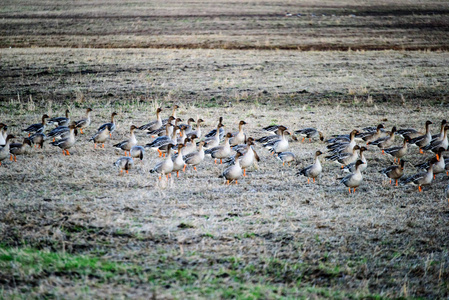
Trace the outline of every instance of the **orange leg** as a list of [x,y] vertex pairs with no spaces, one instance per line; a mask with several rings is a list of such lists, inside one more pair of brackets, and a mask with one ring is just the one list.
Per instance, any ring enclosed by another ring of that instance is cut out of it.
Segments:
[[177,171],[177,176],[179,179],[179,171]]
[[31,133],[28,133],[28,137],[32,136],[31,135]]
[[14,156],[10,155],[10,161],[13,161],[13,157]]
[[398,180],[396,178],[396,184],[394,185],[398,186]]
[[283,166],[285,166],[285,162],[283,162]]
[[193,166],[194,170],[197,171],[196,166]]
[[129,172],[130,171],[126,170],[126,174],[129,174]]
[[344,167],[344,165],[342,165],[341,168],[342,170]]
[[390,179],[390,185],[392,183],[392,179]]
[[396,157],[394,157],[394,162],[396,162]]
[[433,178],[435,181],[436,176],[434,173]]
[[351,192],[351,188],[349,188],[349,195]]
[[214,163],[216,166],[217,162],[217,159],[215,159]]
[[246,177],[246,169],[243,169],[243,176]]
[[2,164],[0,160],[0,162],[0,167]]
[[424,154],[422,149],[420,147],[419,152],[422,154]]
[[14,155],[14,161],[17,162],[16,157],[16,155]]
[[95,142],[94,144],[94,149],[96,149],[97,148],[97,144]]
[[356,189],[357,188],[353,188],[353,193],[355,193]]
[[222,164],[222,159],[220,157],[220,164]]
[[229,185],[230,181],[228,180],[227,179],[226,184]]
[[63,151],[63,155],[66,155],[64,148],[62,151]]
[[185,172],[187,165],[188,164],[184,164],[183,171],[184,172]]
[[167,180],[170,178],[168,177],[170,176],[166,175]]
[[310,182],[310,178],[306,179],[308,180],[308,185]]
[[53,138],[53,142],[55,142],[55,138]]
[[102,148],[105,148],[104,142],[102,145]]
[[110,137],[112,137],[112,133],[109,133]]
[[238,181],[236,179],[235,182],[236,186],[238,183]]
[[311,138],[309,138],[309,142],[312,142]]
[[163,155],[164,159],[166,156],[166,154],[164,152]]
[[315,183],[315,178],[313,178],[313,183]]
[[157,149],[158,153],[159,153],[159,157],[163,156],[162,155],[162,151],[161,153],[160,149]]
[[305,140],[305,137],[303,137],[302,142],[306,141]]
[[66,153],[69,157],[70,155],[70,153],[68,149],[66,149]]
[[436,158],[438,162],[440,159],[439,160],[439,156],[440,155],[436,154]]
[[120,169],[120,174],[124,173],[123,172],[123,169]]
[[81,127],[80,129],[80,133],[83,134],[85,133],[83,131]]
[[422,187],[420,186],[418,188],[420,193],[421,191],[422,193]]
[[170,177],[171,178],[172,177],[170,172],[167,176],[169,176],[166,178]]
[[383,148],[382,151],[383,156],[385,153]]

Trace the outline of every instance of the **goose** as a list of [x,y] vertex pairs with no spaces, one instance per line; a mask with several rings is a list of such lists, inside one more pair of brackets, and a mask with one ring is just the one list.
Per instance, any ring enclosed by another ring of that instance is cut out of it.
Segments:
[[398,164],[402,157],[406,155],[408,150],[408,146],[407,146],[410,141],[410,139],[409,137],[405,137],[403,142],[403,146],[398,146],[385,149],[383,149],[384,153],[388,154],[394,158],[394,160],[395,162],[397,158],[398,160]]
[[397,130],[397,132],[396,133],[404,138],[407,136],[411,139],[424,135],[425,135],[426,132],[427,122],[426,123],[424,132],[421,132],[413,128],[401,129]]
[[437,174],[444,173],[446,170],[446,165],[443,153],[445,150],[444,148],[440,147],[437,152],[434,158],[426,162],[419,164],[415,166],[417,169],[428,169],[433,160],[433,173],[434,179]]
[[307,177],[308,183],[310,183],[310,178],[312,178],[314,183],[315,183],[315,179],[320,175],[322,171],[322,167],[319,158],[319,156],[323,154],[324,153],[320,151],[316,151],[315,154],[314,163],[311,165],[307,167],[300,170],[296,175],[303,175]]
[[190,118],[187,120],[187,124],[180,124],[180,126],[184,126],[185,128],[185,133],[186,135],[191,133],[193,129],[192,128],[192,124],[190,124],[195,122],[196,121],[192,118]]
[[162,119],[160,113],[162,112],[162,108],[158,107],[156,111],[157,120],[153,121],[152,121],[137,128],[139,130],[145,130],[152,131],[160,128],[163,124]]
[[289,145],[288,138],[287,140],[286,135],[290,135],[290,134],[286,129],[288,128],[284,127],[278,127],[281,131],[281,138],[277,140],[271,141],[263,145],[264,147],[269,149],[269,150],[272,154],[286,151],[288,149]]
[[235,133],[233,133],[233,137],[230,140],[231,147],[239,144],[246,143],[246,136],[243,130],[243,126],[247,124],[245,121],[241,120],[239,123],[239,131]]
[[144,147],[139,145],[134,145],[130,150],[130,157],[136,158],[140,158],[138,159],[143,160],[143,157],[145,152]]
[[449,145],[447,136],[447,132],[449,128],[449,126],[447,125],[445,125],[443,131],[443,135],[441,139],[438,138],[432,141],[428,146],[424,147],[423,146],[423,150],[429,151],[429,150],[434,152],[438,151],[439,148],[443,148],[446,150],[447,150]]
[[8,127],[6,124],[2,123],[0,123],[0,146],[2,146],[6,144],[7,131]]
[[282,160],[282,164],[284,167],[287,162],[290,167],[290,163],[294,161],[296,158],[295,154],[291,152],[279,152],[278,154],[277,152],[277,157],[281,162]]
[[176,124],[174,127],[174,130],[172,134],[171,139],[164,142],[159,145],[158,149],[157,149],[159,153],[162,153],[165,157],[165,153],[168,152],[169,146],[169,144],[172,144],[172,147],[173,149],[177,147],[177,140],[176,136],[177,136],[179,132],[179,128]]
[[57,138],[67,138],[69,134],[69,130],[70,131],[68,126],[58,126],[50,131],[47,135],[46,137],[49,139],[53,139],[54,142]]
[[186,165],[186,164],[183,158],[182,152],[183,144],[179,144],[181,145],[178,145],[178,155],[175,157],[172,156],[173,164],[173,172],[175,172],[176,170],[177,176],[178,178],[179,176],[179,171],[181,170],[185,171]]
[[328,145],[327,147],[332,154],[345,153],[352,153],[353,148],[356,144],[355,139],[355,135],[359,133],[359,131],[357,130],[352,130],[349,137],[349,141],[347,142],[338,142]]
[[282,130],[288,130],[288,127],[283,125],[270,125],[261,129],[267,132],[269,132],[273,134],[277,134],[275,133],[281,128],[285,128]]
[[193,152],[186,155],[185,154],[183,158],[186,164],[189,165],[193,166],[193,167],[196,172],[196,166],[200,164],[204,159],[205,155],[204,148],[203,150],[204,141],[201,141],[198,146],[198,151]]
[[384,154],[384,149],[391,146],[394,142],[394,139],[396,130],[396,126],[393,126],[392,130],[391,130],[389,135],[385,137],[379,138],[373,141],[366,143],[369,145],[374,145],[381,149],[382,149],[382,153]]
[[222,159],[225,158],[229,157],[231,153],[231,149],[229,141],[229,139],[233,136],[232,133],[227,133],[225,137],[225,141],[224,145],[215,147],[207,150],[206,152],[205,150],[205,154],[209,154],[212,156],[211,157],[215,159],[215,164],[217,164],[217,159],[220,159],[220,164],[222,164]]
[[[433,124],[431,121],[426,121],[426,130],[425,134],[419,136],[411,139],[409,143],[412,145],[418,146],[419,148],[420,153],[423,153],[423,148],[429,145],[431,141],[430,125]],[[407,136],[410,137],[410,135]]]
[[30,137],[32,133],[39,132],[43,132],[45,131],[46,123],[46,119],[50,117],[46,114],[45,113],[42,117],[42,122],[40,123],[33,124],[28,127],[22,131],[27,132]]
[[87,108],[86,111],[86,116],[85,118],[80,120],[75,123],[76,124],[76,128],[78,128],[80,129],[80,133],[83,134],[83,129],[87,128],[90,125],[91,121],[90,115],[92,111],[92,109],[91,108]]
[[[159,153],[159,157],[161,157],[165,151],[169,148],[166,147],[170,144],[172,144],[176,145],[177,143],[176,135],[179,130],[179,129],[176,125],[176,128],[169,137],[168,135],[158,137],[152,142],[148,144],[146,144],[145,148],[149,148]],[[169,133],[169,129],[170,127],[174,127],[172,124],[168,123],[166,125],[166,133]]]
[[15,136],[10,134],[8,134],[5,141],[5,145],[1,148],[0,149],[0,167],[2,163],[1,162],[7,158],[10,157],[11,162],[13,158],[13,157],[10,153],[10,148],[11,140],[15,138]]
[[125,157],[120,157],[113,165],[119,168],[120,169],[120,173],[123,173],[123,170],[125,170],[126,174],[129,174],[129,170],[133,168],[134,166],[134,162],[132,157],[127,157],[127,156]]
[[[172,147],[174,146],[173,144],[169,144],[167,148],[168,148],[167,154],[166,158],[162,161],[156,164],[153,169],[150,170],[150,173],[162,173],[166,174],[168,180],[169,175],[171,178],[171,173],[173,170],[172,152]],[[159,176],[159,180],[163,177]]]
[[437,140],[441,141],[442,140],[444,139],[444,127],[446,126],[447,122],[444,118],[441,123],[440,130],[440,132],[438,134],[432,135],[432,139],[431,143],[432,143]]
[[228,185],[233,181],[235,181],[235,184],[238,184],[238,180],[242,175],[243,174],[242,169],[240,165],[239,157],[241,156],[241,152],[237,152],[235,156],[234,164],[231,166],[225,169],[220,177],[224,177],[226,180],[226,184]]
[[[172,111],[172,115],[170,115],[174,118],[172,119],[176,119],[177,118],[176,113],[176,112],[179,107],[178,105],[174,105]],[[162,120],[162,125],[168,124],[166,123],[169,122],[169,118],[165,119]]]
[[108,128],[109,133],[110,137],[112,137],[112,133],[114,132],[116,128],[116,124],[114,118],[114,117],[118,115],[116,112],[113,112],[111,115],[111,122],[107,123],[106,123],[102,125],[98,128],[98,132],[102,131],[106,128]]
[[383,124],[379,124],[377,127],[375,132],[365,132],[359,133],[357,134],[357,138],[360,138],[366,142],[368,146],[368,143],[376,140],[382,137],[382,133],[383,132],[380,130],[384,128]]
[[[161,127],[160,128],[153,131],[149,131],[148,130],[147,135],[150,135],[152,137],[159,136],[163,136],[164,134],[167,135],[166,130],[168,124],[172,125],[167,128],[169,129],[168,136],[170,136],[172,135],[174,126],[177,126],[178,122],[182,120],[179,118],[175,118],[172,116],[171,115],[168,119],[168,122],[166,123]],[[175,121],[174,124],[173,123],[173,121]]]
[[355,172],[344,177],[340,182],[340,183],[345,185],[349,189],[349,193],[351,193],[351,188],[353,188],[353,193],[355,193],[356,189],[361,183],[363,179],[362,172],[361,174],[360,166],[364,164],[364,162],[360,160],[357,160],[355,168]]
[[38,133],[40,132],[36,133],[27,138],[36,148],[36,144],[39,148],[43,148],[44,141],[46,140],[46,137],[44,133]]
[[97,147],[97,143],[102,144],[102,148],[104,148],[104,143],[110,136],[110,131],[109,126],[104,126],[102,130],[99,129],[95,134],[95,135],[90,138],[89,141],[93,141],[94,142],[94,146],[95,150]]
[[437,161],[434,157],[430,163],[427,172],[423,172],[415,174],[404,179],[400,182],[400,185],[411,184],[418,185],[418,191],[422,193],[422,186],[429,185],[430,185],[433,179],[433,164],[437,162]]
[[65,117],[58,117],[50,118],[48,121],[48,125],[54,125],[57,127],[61,126],[65,126],[68,127],[70,123],[70,119],[69,114],[70,112],[67,108],[65,112]]
[[392,183],[392,179],[396,181],[396,186],[398,186],[398,179],[399,179],[403,176],[404,172],[405,161],[403,160],[401,161],[400,161],[399,165],[395,165],[385,168],[380,171],[379,172],[385,176],[390,179],[390,184]]
[[200,118],[201,119],[198,119],[196,123],[197,125],[196,130],[192,130],[192,132],[191,132],[186,136],[189,137],[193,135],[195,135],[198,137],[196,138],[201,138],[202,133],[201,128],[201,123],[205,121],[204,120]]
[[[362,146],[359,150],[359,154],[360,160],[361,160],[365,163],[359,167],[361,172],[365,171],[368,165],[367,162],[364,152],[368,150],[366,147]],[[343,171],[346,172],[354,172],[355,170],[355,162],[354,162],[344,166]]]
[[69,149],[74,145],[76,141],[74,132],[76,127],[77,126],[73,124],[69,126],[69,136],[66,138],[55,141],[51,143],[54,146],[56,146],[62,149],[63,153],[63,155],[70,155]]
[[[225,132],[223,128],[224,126],[222,122],[223,121],[223,117],[219,117],[219,123],[217,123],[222,125],[219,130],[219,139],[222,140],[224,138]],[[205,138],[210,138],[215,136],[217,131],[218,130],[214,129],[205,135]]]
[[125,156],[127,156],[127,151],[130,151],[132,147],[136,145],[137,144],[137,140],[135,136],[134,131],[138,128],[134,125],[131,125],[130,128],[130,137],[129,139],[113,145],[113,147],[119,150],[124,150],[125,152]]
[[[204,140],[205,144],[204,143],[204,148],[207,149],[213,148],[218,146],[220,142],[220,135],[218,134],[216,134]],[[220,129],[225,126],[220,122],[219,122],[217,126],[217,127],[216,131],[220,132]]]
[[361,148],[357,145],[355,145],[352,150],[352,153],[343,152],[327,156],[324,158],[327,160],[333,161],[338,163],[341,164],[341,168],[343,169],[345,165],[347,165],[357,161],[358,157],[358,154],[356,150],[358,150]]
[[186,138],[184,143],[184,147],[182,149],[182,155],[186,155],[193,152],[197,151],[197,149],[196,144],[194,140],[197,138],[196,135],[191,135],[191,136]]
[[294,133],[303,136],[302,142],[304,142],[307,137],[309,140],[309,142],[312,142],[312,139],[318,139],[321,141],[325,140],[324,139],[323,133],[315,128],[303,128],[305,129],[300,129],[295,131]]
[[27,138],[25,138],[22,143],[16,143],[10,144],[10,152],[13,156],[15,162],[17,161],[16,156],[25,154],[31,147],[31,141]]
[[[257,154],[252,147],[253,144],[254,146],[254,142],[255,140],[251,137],[249,137],[246,144],[244,149],[238,149],[237,151],[235,147],[232,148],[237,152],[240,153],[240,165],[243,170],[243,176],[246,177],[246,169],[252,166],[253,165],[255,160],[260,161],[260,159]],[[225,163],[229,165],[233,165],[236,158],[235,154],[228,160]],[[243,145],[239,145],[237,146],[241,146]]]

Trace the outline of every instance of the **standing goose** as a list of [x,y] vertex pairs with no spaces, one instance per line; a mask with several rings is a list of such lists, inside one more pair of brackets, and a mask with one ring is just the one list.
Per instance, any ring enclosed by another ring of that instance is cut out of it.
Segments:
[[33,124],[28,127],[22,131],[27,132],[30,137],[32,133],[39,132],[43,132],[45,131],[46,123],[46,119],[50,117],[46,114],[45,113],[42,117],[42,122],[40,123]]
[[[240,153],[239,157],[240,161],[240,165],[243,170],[243,175],[245,178],[246,174],[246,169],[252,166],[253,165],[255,160],[259,161],[260,160],[256,153],[252,147],[253,144],[254,146],[254,140],[252,137],[248,137],[246,145],[245,143],[245,148],[241,150],[236,150],[235,146],[233,149],[238,153]],[[228,161],[225,162],[231,165],[235,163],[236,156],[232,156]]]
[[87,108],[86,111],[86,116],[85,118],[80,120],[75,123],[76,127],[80,129],[80,133],[83,134],[83,129],[87,128],[90,125],[91,121],[90,115],[92,111],[92,109],[91,108]]
[[[172,115],[173,119],[176,119],[177,118],[176,113],[176,112],[179,107],[178,105],[174,105],[173,108],[171,117]],[[165,119],[162,120],[162,125],[168,124],[166,123],[169,122],[169,118]]]
[[277,154],[277,158],[281,161],[282,161],[284,167],[287,162],[290,167],[290,163],[294,161],[296,158],[295,154],[291,152],[280,152],[278,153]]
[[403,160],[401,160],[399,165],[394,165],[381,170],[382,171],[378,171],[385,176],[390,179],[390,183],[391,185],[393,179],[394,180],[396,181],[396,186],[398,186],[398,179],[399,179],[403,176],[404,172],[405,161]]
[[[171,173],[173,170],[172,152],[172,147],[174,146],[173,144],[169,144],[168,146],[168,150],[166,158],[162,161],[156,164],[154,168],[149,172],[152,173],[161,173],[166,174],[168,180],[169,175],[171,178]],[[159,180],[163,177],[159,176]]]
[[134,158],[140,158],[138,159],[143,160],[143,158],[145,151],[144,152],[144,147],[139,145],[136,145],[132,147],[130,151],[130,156]]
[[46,140],[46,137],[44,133],[36,133],[27,138],[30,142],[36,146],[36,144],[39,148],[43,148],[44,141]]
[[55,125],[56,127],[63,126],[68,127],[70,123],[70,119],[69,114],[70,113],[68,109],[66,109],[65,113],[65,117],[55,117],[48,120],[48,124],[51,125]]
[[120,169],[120,173],[123,173],[123,170],[125,170],[126,174],[129,174],[129,170],[133,168],[134,166],[134,162],[132,157],[120,157],[113,165],[119,168]]
[[242,169],[240,165],[239,157],[241,156],[241,152],[237,152],[235,156],[234,164],[231,166],[225,169],[220,177],[223,177],[227,179],[226,184],[228,185],[233,181],[235,181],[235,184],[238,184],[238,180],[242,175]]
[[443,153],[445,150],[444,148],[440,147],[437,152],[434,158],[429,161],[419,164],[415,166],[417,169],[428,169],[433,160],[433,177],[435,180],[435,175],[446,172],[446,165]]
[[193,166],[194,170],[197,171],[196,166],[200,164],[204,159],[205,155],[204,148],[203,150],[204,141],[201,141],[198,146],[198,151],[193,152],[186,155],[183,158],[186,164],[189,165]]
[[[220,137],[219,133],[214,135],[204,140],[205,141],[204,148],[207,149],[213,148],[219,146],[220,141]],[[219,132],[224,126],[220,121],[219,124],[217,126],[216,132]]]
[[369,142],[366,144],[373,145],[374,145],[380,148],[381,149],[383,154],[384,154],[384,149],[391,146],[394,142],[394,138],[396,130],[396,126],[393,126],[392,130],[391,130],[389,135],[385,137],[379,138],[374,141]]
[[12,156],[10,153],[10,149],[11,139],[15,138],[15,136],[10,134],[6,137],[5,145],[1,148],[0,149],[0,165],[1,167],[1,162],[7,158],[10,157],[11,162],[12,160]]
[[358,133],[357,137],[360,138],[366,142],[368,146],[369,141],[370,142],[372,142],[382,137],[382,129],[384,128],[383,124],[379,124],[377,127],[375,132]]
[[200,118],[201,119],[198,119],[196,123],[197,123],[197,125],[196,130],[195,130],[191,132],[187,135],[189,137],[196,134],[197,138],[201,138],[202,134],[201,127],[201,123],[205,121],[204,120]]
[[359,133],[359,131],[357,130],[352,130],[349,136],[349,141],[345,142],[336,142],[327,146],[327,147],[331,153],[335,154],[340,153],[352,153],[353,148],[356,144],[355,139],[355,135]]
[[355,172],[344,177],[344,178],[339,182],[345,185],[349,189],[349,193],[351,193],[351,188],[353,188],[353,193],[355,193],[356,189],[361,183],[363,179],[362,172],[361,174],[360,166],[364,164],[363,161],[359,160],[356,163],[356,167]]
[[162,120],[160,113],[162,112],[162,108],[158,107],[156,111],[157,120],[153,121],[139,127],[138,130],[145,130],[152,131],[158,129],[163,125]]
[[48,140],[49,139],[52,139],[54,142],[58,137],[61,138],[67,138],[69,134],[69,127],[67,126],[58,126],[50,131],[47,135]]
[[239,131],[233,134],[233,136],[230,140],[231,147],[239,144],[246,143],[246,136],[243,130],[243,125],[248,124],[244,121],[242,119],[239,123]]
[[440,130],[440,132],[438,134],[432,135],[432,139],[431,143],[436,142],[434,141],[439,141],[443,140],[444,136],[444,127],[446,126],[447,122],[444,118],[441,123]]
[[[225,132],[223,128],[224,126],[222,122],[223,121],[223,117],[219,117],[219,122],[217,126],[221,124],[222,125],[219,130],[219,139],[222,140],[224,138]],[[205,138],[210,138],[215,136],[217,131],[218,130],[214,129],[205,135]]]
[[135,129],[137,129],[138,128],[134,125],[131,125],[130,130],[130,138],[117,144],[113,145],[116,149],[123,150],[125,151],[125,156],[127,156],[127,151],[130,151],[133,146],[137,145],[137,140],[134,133]]
[[[366,147],[362,146],[359,150],[359,156],[361,161],[365,163],[359,167],[361,172],[365,171],[367,167],[368,166],[366,156],[365,158],[364,152],[368,150]],[[354,162],[344,166],[343,171],[346,172],[354,172],[355,170],[355,166],[356,162]]]
[[430,185],[433,179],[433,164],[437,162],[437,161],[434,157],[430,163],[427,172],[423,172],[415,174],[401,181],[400,185],[411,184],[418,185],[418,188],[419,192],[422,192],[422,186],[429,185]]
[[[171,136],[173,132],[173,125],[174,127],[176,123],[177,125],[177,119],[172,116],[171,115],[168,119],[168,121],[159,128],[155,130],[146,132],[148,133],[146,134],[152,136],[150,137],[162,136],[166,135]],[[173,121],[176,121],[174,125],[173,122]],[[168,135],[167,132],[167,128],[168,128]]]
[[383,149],[385,153],[391,155],[394,159],[394,163],[398,158],[398,164],[401,159],[401,158],[407,154],[408,148],[407,146],[410,141],[410,139],[409,137],[405,137],[404,139],[403,146],[399,146],[386,149]]
[[111,115],[111,122],[107,123],[106,123],[102,125],[98,128],[98,132],[102,131],[106,128],[108,128],[109,134],[111,138],[112,136],[112,132],[114,132],[116,128],[116,124],[114,118],[114,117],[118,115],[116,112],[113,112]]
[[432,138],[431,136],[430,129],[430,125],[433,124],[431,121],[426,121],[426,130],[425,134],[422,135],[411,139],[410,142],[411,145],[415,145],[419,147],[419,149],[420,153],[424,153],[422,149],[430,144]]
[[187,135],[191,133],[193,129],[192,128],[192,123],[191,125],[192,121],[194,124],[195,120],[193,118],[189,118],[187,121],[187,124],[180,124],[180,126],[184,126],[185,128],[185,134]]
[[311,165],[307,167],[300,170],[296,175],[303,175],[307,177],[308,179],[308,183],[310,183],[310,178],[312,178],[314,183],[315,183],[315,179],[319,176],[322,171],[322,167],[319,158],[319,156],[323,154],[321,151],[316,151],[315,154],[314,163]]
[[94,142],[94,146],[95,150],[97,147],[97,143],[102,144],[102,148],[104,148],[104,143],[110,136],[110,131],[108,126],[104,126],[102,130],[99,129],[96,134],[89,139],[89,141],[93,141]]
[[67,138],[61,139],[51,143],[54,146],[56,146],[62,149],[63,153],[63,155],[70,155],[69,149],[76,143],[74,131],[75,132],[76,125],[73,124],[69,126],[69,135]]
[[427,146],[422,149],[425,150],[429,150],[435,152],[437,152],[439,148],[443,148],[446,150],[447,150],[449,145],[448,141],[447,134],[449,127],[448,125],[445,125],[443,131],[443,135],[441,139],[439,138],[438,138],[434,140]]
[[325,140],[324,139],[323,133],[315,128],[303,128],[305,129],[300,129],[295,131],[294,133],[297,134],[301,135],[303,137],[302,142],[304,142],[306,138],[308,138],[310,143],[311,141],[312,143],[312,139],[318,139],[321,141]]
[[186,155],[193,152],[197,151],[196,144],[194,140],[197,138],[196,135],[192,135],[192,136],[186,138],[184,142],[184,146],[182,149],[182,155]]
[[271,141],[263,145],[264,147],[269,149],[269,150],[272,154],[286,151],[288,149],[289,145],[288,138],[287,140],[286,135],[290,135],[290,133],[286,130],[287,128],[283,126],[279,126],[279,130],[281,131],[281,138],[277,140]]
[[179,171],[181,170],[185,171],[186,165],[186,164],[183,158],[182,152],[183,144],[179,144],[181,145],[178,145],[178,153],[174,159],[173,160],[173,172],[175,172],[176,170],[177,176],[178,178],[179,176]]
[[31,147],[31,141],[27,138],[26,137],[23,141],[23,143],[16,143],[10,144],[10,153],[13,155],[15,163],[17,161],[16,156],[25,154]]
[[281,125],[272,125],[268,126],[261,129],[267,132],[269,132],[273,134],[279,134],[277,133],[279,129],[283,128],[283,130],[287,130],[288,128],[287,126]]
[[177,136],[179,132],[179,128],[176,124],[174,127],[174,129],[171,138],[171,139],[166,141],[159,145],[158,149],[157,149],[159,153],[162,153],[165,157],[165,153],[170,149],[170,146],[168,145],[172,144],[171,148],[172,147],[173,148],[177,147],[177,140],[176,136]]
[[212,158],[216,159],[215,160],[215,164],[217,164],[217,159],[220,159],[220,164],[222,164],[222,159],[225,158],[229,157],[231,153],[231,149],[229,141],[229,139],[233,136],[232,133],[227,133],[225,137],[225,140],[224,145],[215,147],[206,151],[205,150],[205,154],[210,154]]
[[333,161],[338,163],[341,164],[341,168],[343,169],[345,165],[348,165],[352,163],[357,161],[358,157],[358,154],[356,150],[358,150],[361,148],[357,145],[356,144],[353,148],[351,153],[344,152],[331,155],[325,157],[327,161],[328,160]]

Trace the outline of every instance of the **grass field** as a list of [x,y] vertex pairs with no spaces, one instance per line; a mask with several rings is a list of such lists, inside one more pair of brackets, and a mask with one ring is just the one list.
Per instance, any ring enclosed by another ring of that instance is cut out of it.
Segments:
[[[126,298],[155,299],[234,298],[245,299],[322,298],[449,298],[449,204],[443,193],[449,177],[441,174],[420,194],[415,186],[393,187],[377,172],[393,162],[371,146],[363,183],[355,194],[349,195],[337,178],[344,176],[337,165],[323,161],[324,171],[317,184],[307,184],[307,179],[296,175],[297,170],[310,164],[317,149],[325,150],[325,143],[292,141],[289,148],[298,158],[292,166],[284,167],[261,146],[255,146],[262,161],[235,185],[227,186],[219,176],[223,169],[207,157],[196,173],[190,168],[178,178],[160,181],[149,171],[160,159],[150,150],[128,175],[121,175],[111,164],[123,154],[114,150],[111,145],[127,138],[130,124],[141,125],[153,119],[156,108],[162,107],[165,118],[175,103],[181,106],[177,114],[186,121],[189,117],[205,119],[205,130],[214,129],[219,116],[223,116],[226,131],[236,132],[239,120],[246,120],[248,136],[263,137],[262,126],[283,123],[293,130],[305,127],[318,127],[327,136],[375,125],[422,128],[426,120],[433,120],[432,131],[436,133],[442,119],[447,118],[448,96],[448,64],[447,45],[446,6],[444,1],[400,2],[379,1],[363,5],[355,1],[308,3],[248,1],[239,7],[228,1],[212,3],[191,1],[183,6],[176,2],[97,2],[93,8],[90,3],[45,1],[34,4],[10,1],[0,9],[0,122],[8,124],[10,133],[22,137],[25,126],[39,121],[43,113],[58,117],[68,108],[73,119],[81,119],[87,106],[93,108],[92,124],[85,135],[78,135],[70,157],[64,157],[60,150],[48,144],[17,158],[18,162],[3,161],[0,173],[0,298],[11,299],[47,298],[70,299]],[[119,112],[117,129],[104,149],[95,149],[88,139],[113,111]],[[418,172],[413,165],[431,156],[418,154],[416,148],[407,156],[406,174]],[[373,33],[372,21],[380,23],[383,33]],[[304,17],[284,17],[286,12],[304,12]],[[139,132],[137,138],[142,145],[152,140]],[[300,51],[296,49],[342,49],[346,51]],[[338,44],[330,38],[339,29]],[[397,39],[404,41],[400,48]]]

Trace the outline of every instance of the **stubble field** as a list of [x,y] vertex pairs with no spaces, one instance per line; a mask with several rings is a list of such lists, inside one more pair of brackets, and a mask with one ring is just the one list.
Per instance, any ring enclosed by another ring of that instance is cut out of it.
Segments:
[[[177,178],[161,182],[149,171],[160,159],[150,150],[128,175],[121,175],[111,164],[123,154],[112,149],[112,144],[127,139],[130,124],[140,125],[154,119],[156,107],[162,107],[167,118],[174,104],[181,105],[177,115],[186,121],[189,117],[205,119],[205,131],[215,128],[219,116],[223,116],[226,131],[235,132],[239,121],[245,119],[247,135],[257,138],[266,134],[260,128],[272,124],[283,124],[294,130],[306,127],[318,127],[328,136],[383,123],[388,130],[393,126],[422,128],[426,120],[432,120],[435,134],[448,108],[448,54],[443,51],[364,51],[370,47],[359,47],[360,51],[296,51],[259,49],[290,49],[268,21],[268,29],[278,40],[277,47],[258,47],[252,30],[249,39],[241,39],[252,46],[246,50],[227,50],[220,44],[206,43],[215,49],[186,49],[197,47],[199,38],[186,35],[196,24],[182,28],[181,35],[194,40],[191,46],[183,44],[181,49],[129,49],[7,48],[28,45],[5,42],[8,36],[20,36],[18,27],[6,27],[5,17],[2,24],[0,78],[0,122],[8,124],[11,133],[24,138],[23,127],[38,122],[43,113],[56,116],[69,109],[73,120],[82,118],[87,107],[93,108],[92,124],[84,135],[78,135],[70,157],[64,157],[60,150],[48,144],[17,158],[18,162],[3,161],[0,172],[0,298],[178,298],[342,298],[445,298],[449,296],[449,205],[443,194],[449,177],[442,173],[420,194],[414,186],[391,187],[378,171],[393,162],[373,146],[367,153],[369,167],[364,173],[364,181],[355,194],[349,195],[338,179],[343,176],[337,165],[323,161],[324,172],[316,184],[307,184],[306,178],[295,175],[298,169],[311,164],[315,150],[325,150],[325,143],[291,141],[290,149],[298,159],[292,166],[285,167],[260,146],[255,147],[262,161],[235,185],[227,186],[219,176],[223,169],[208,156],[195,173],[191,168]],[[54,3],[45,1],[42,14],[36,7],[5,5],[1,14],[20,23],[31,14],[42,21],[35,29],[39,31],[43,22],[70,22],[68,15],[49,10]],[[78,23],[67,26],[70,32],[57,29],[33,41],[33,35],[21,38],[33,45],[78,47],[74,44],[60,45],[52,35],[65,36],[65,40],[78,43],[76,35],[90,37],[82,30],[75,34]],[[95,149],[88,139],[113,111],[118,113],[118,127],[104,149]],[[410,8],[409,19],[416,23],[418,12],[441,12],[423,14],[433,20],[446,13],[439,2],[423,2],[424,7]],[[139,40],[136,30],[121,34],[93,19],[93,29],[110,31],[108,42],[112,48],[129,46],[114,40],[127,35]],[[445,40],[438,36],[446,27],[429,27],[433,32],[422,37],[439,41],[417,49],[444,49]],[[163,13],[160,5],[157,20],[183,21],[178,16],[193,13],[184,7]],[[406,175],[418,172],[412,165],[432,156],[419,154],[413,148],[407,158]],[[240,34],[219,35],[228,42],[229,48],[247,49],[233,38]],[[282,15],[294,5],[276,1],[282,22],[294,22]],[[314,21],[317,8],[309,5],[302,7]],[[138,131],[138,143],[144,145],[152,140]],[[91,16],[80,3],[79,11],[69,10],[85,17]],[[242,11],[263,9],[249,1]],[[343,41],[342,49],[354,48],[348,39]],[[206,31],[209,17],[198,21]],[[222,19],[236,13],[234,9],[220,15]],[[123,15],[128,11],[121,6],[115,14]],[[405,34],[415,41],[413,30]],[[153,42],[156,48],[171,46]],[[220,8],[232,7],[225,0]],[[170,41],[159,31],[160,40]],[[98,3],[98,15],[105,12]],[[108,47],[96,43],[93,48]]]

